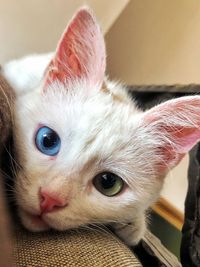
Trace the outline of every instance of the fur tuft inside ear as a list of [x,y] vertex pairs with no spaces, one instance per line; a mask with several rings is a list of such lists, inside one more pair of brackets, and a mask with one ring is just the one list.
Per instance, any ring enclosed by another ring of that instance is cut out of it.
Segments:
[[171,168],[178,164],[178,163],[182,158],[200,139],[200,96],[192,96],[188,97],[184,97],[177,99],[171,100],[157,106],[144,113],[143,122],[143,126],[146,127],[150,135],[154,138],[158,139],[157,146],[157,152],[160,156],[160,161],[158,164],[162,169]]
[[91,11],[87,8],[81,8],[77,13],[70,23],[63,35],[58,45],[55,56],[49,65],[46,71],[45,83],[45,87],[55,81],[58,81],[65,84],[68,80],[81,79],[86,79],[87,82],[91,84],[101,84],[103,81],[105,70],[105,48],[103,36],[101,32],[100,28],[96,20]]

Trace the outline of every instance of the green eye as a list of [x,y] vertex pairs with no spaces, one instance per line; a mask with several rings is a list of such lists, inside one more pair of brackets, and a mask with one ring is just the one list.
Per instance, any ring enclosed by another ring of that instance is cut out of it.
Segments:
[[98,191],[104,195],[108,196],[109,197],[115,196],[121,192],[124,186],[124,183],[122,179],[118,176],[112,173],[108,172],[104,172],[97,175],[93,178],[93,184]]

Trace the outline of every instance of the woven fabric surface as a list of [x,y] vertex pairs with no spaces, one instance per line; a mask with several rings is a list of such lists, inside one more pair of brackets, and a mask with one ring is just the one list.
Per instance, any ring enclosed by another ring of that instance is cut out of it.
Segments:
[[113,267],[138,267],[142,266],[132,252],[123,243],[110,233],[91,230],[82,230],[66,232],[33,233],[30,233],[21,229],[16,232],[16,242],[14,250],[14,255],[16,266],[43,267],[58,267],[62,266],[79,267],[85,266],[90,267]]

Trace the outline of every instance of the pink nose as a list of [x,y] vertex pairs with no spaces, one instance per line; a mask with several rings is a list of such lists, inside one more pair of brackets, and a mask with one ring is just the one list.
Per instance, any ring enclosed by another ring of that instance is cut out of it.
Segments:
[[57,195],[44,191],[41,190],[40,195],[41,199],[40,204],[40,208],[42,213],[45,213],[53,211],[57,208],[59,207],[63,207],[67,206],[68,202],[63,199]]

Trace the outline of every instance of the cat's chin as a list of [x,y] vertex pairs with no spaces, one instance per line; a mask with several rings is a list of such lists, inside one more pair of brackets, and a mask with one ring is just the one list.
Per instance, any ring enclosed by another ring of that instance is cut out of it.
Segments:
[[30,213],[22,209],[22,210],[19,211],[19,215],[21,219],[23,226],[28,230],[34,232],[40,232],[49,230],[50,228],[59,231],[63,231],[69,229],[77,228],[81,225],[83,224],[82,220],[76,220],[68,219],[70,218],[65,219],[65,223],[61,223],[61,220],[58,220],[54,218],[55,217],[50,214],[45,214],[41,216],[33,214]]
[[41,216],[32,214],[27,212],[23,210],[20,210],[19,213],[23,226],[30,231],[35,232],[37,232],[46,231],[50,229],[50,226],[43,220]]

